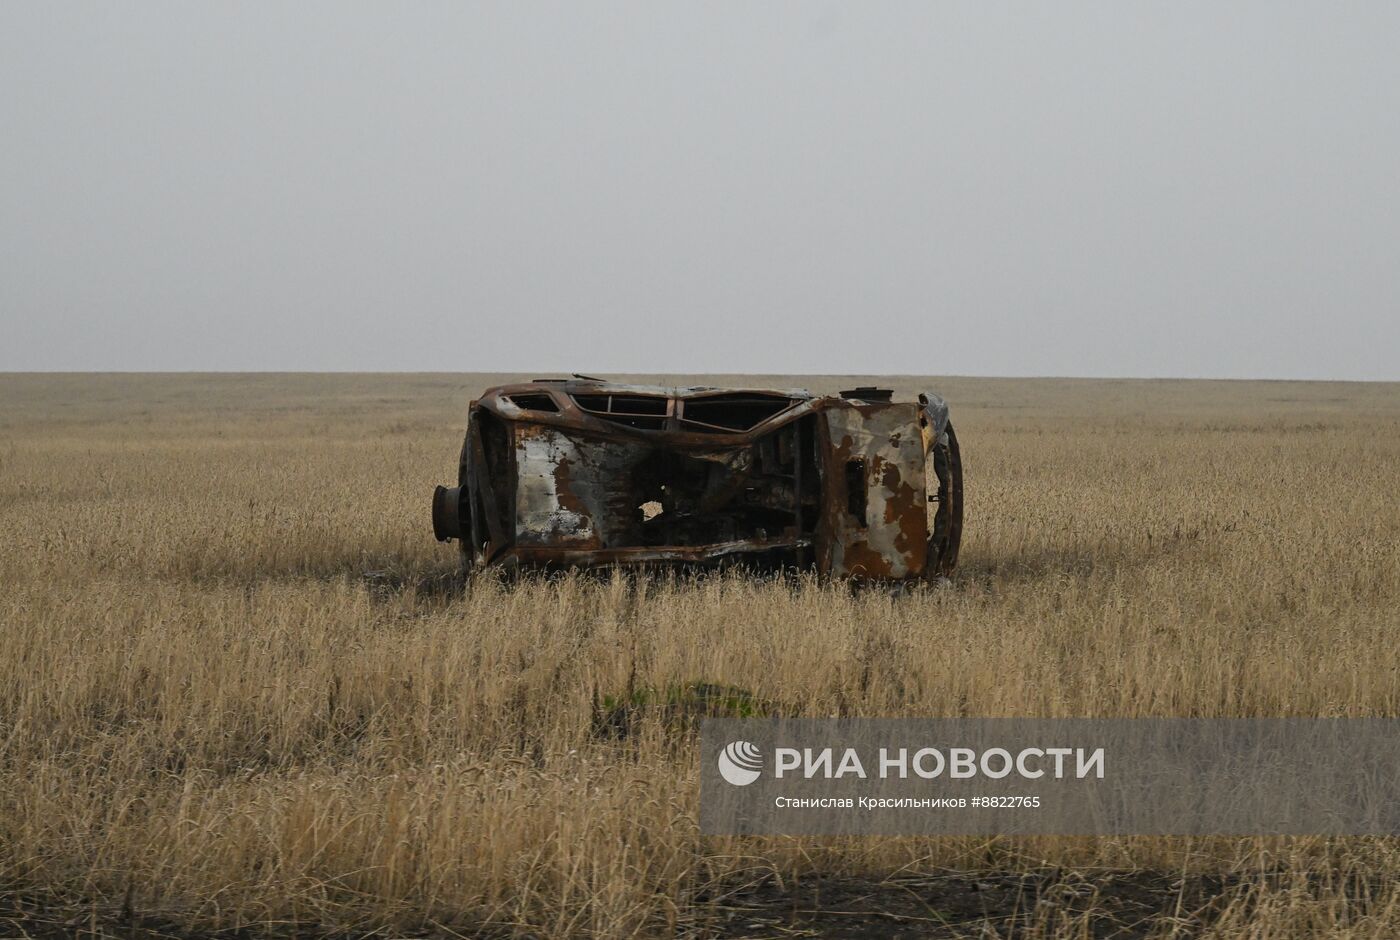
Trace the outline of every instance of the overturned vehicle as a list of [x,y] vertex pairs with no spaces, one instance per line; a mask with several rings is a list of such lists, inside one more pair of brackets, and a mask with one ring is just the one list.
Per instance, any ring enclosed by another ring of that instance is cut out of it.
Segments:
[[948,575],[956,563],[962,527],[962,476],[958,445],[943,399],[924,393],[914,402],[894,402],[891,390],[863,387],[826,397],[799,390],[635,386],[577,377],[490,388],[471,404],[456,487],[436,487],[432,510],[434,533],[440,541],[460,540],[464,567],[543,568],[672,565],[719,566],[738,564],[757,570],[808,569],[822,576],[881,581],[933,580]]

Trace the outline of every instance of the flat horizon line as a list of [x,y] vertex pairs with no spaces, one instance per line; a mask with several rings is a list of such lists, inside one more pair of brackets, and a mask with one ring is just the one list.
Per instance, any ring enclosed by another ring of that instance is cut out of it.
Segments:
[[[1400,383],[1400,379],[1298,378],[1282,377],[1097,375],[1041,374],[884,373],[840,372],[732,372],[720,371],[698,372],[630,372],[599,370],[606,373],[602,378],[670,375],[685,376],[736,376],[809,378],[920,378],[996,380],[1180,382],[1233,382],[1388,385]],[[363,375],[448,376],[489,375],[528,375],[544,377],[567,377],[576,374],[547,370],[365,370],[309,369],[302,370],[188,369],[144,370],[138,369],[68,370],[22,370],[0,369],[0,376],[110,376],[114,375],[223,376]]]

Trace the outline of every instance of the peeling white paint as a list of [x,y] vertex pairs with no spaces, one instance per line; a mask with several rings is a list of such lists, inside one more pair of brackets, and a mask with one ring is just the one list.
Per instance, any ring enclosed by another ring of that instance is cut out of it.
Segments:
[[573,441],[562,434],[543,428],[535,428],[530,434],[519,436],[516,443],[517,477],[516,504],[517,541],[521,544],[562,545],[587,544],[595,538],[592,520],[587,516],[560,505],[556,476],[560,462],[567,461],[576,466],[582,462]]

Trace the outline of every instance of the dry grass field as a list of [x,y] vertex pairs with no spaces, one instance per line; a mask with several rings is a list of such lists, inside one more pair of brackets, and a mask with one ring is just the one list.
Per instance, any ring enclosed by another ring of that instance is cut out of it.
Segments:
[[[485,579],[466,594],[442,587],[457,555],[432,539],[428,514],[431,485],[452,479],[468,398],[503,375],[0,376],[0,913],[0,935],[364,934],[646,936],[1400,937],[1400,842],[1388,839],[1127,838],[715,839],[697,833],[697,740],[661,708],[640,710],[624,737],[598,733],[597,703],[628,691],[725,682],[806,716],[1400,716],[1400,385],[893,378],[900,392],[933,387],[950,400],[967,471],[967,526],[960,570],[952,586],[899,598],[819,584],[562,579],[510,587]],[[780,379],[826,391],[852,379]]]

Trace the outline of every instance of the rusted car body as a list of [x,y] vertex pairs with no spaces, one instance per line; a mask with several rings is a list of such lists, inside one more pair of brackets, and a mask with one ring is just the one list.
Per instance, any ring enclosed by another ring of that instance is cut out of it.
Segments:
[[894,402],[889,389],[857,388],[832,397],[801,390],[636,386],[579,378],[494,387],[471,403],[456,487],[437,487],[433,500],[434,533],[440,541],[460,540],[464,566],[500,565],[511,568],[742,564],[755,569],[814,569],[820,576],[895,581],[931,580],[949,574],[956,562],[962,526],[962,477],[958,446],[944,400],[928,393],[911,402]]

